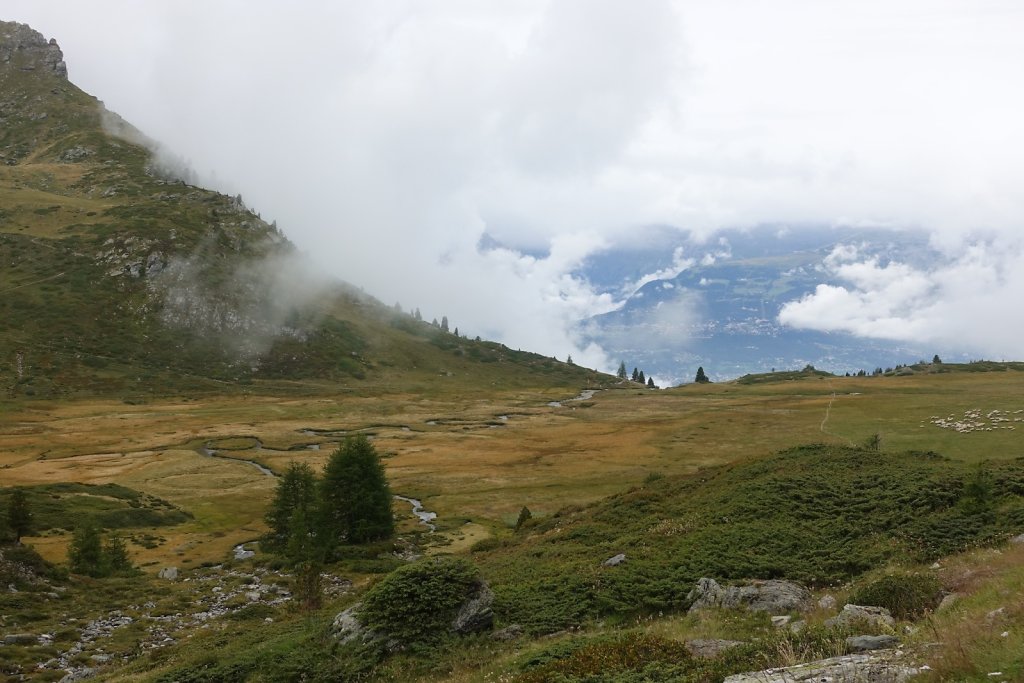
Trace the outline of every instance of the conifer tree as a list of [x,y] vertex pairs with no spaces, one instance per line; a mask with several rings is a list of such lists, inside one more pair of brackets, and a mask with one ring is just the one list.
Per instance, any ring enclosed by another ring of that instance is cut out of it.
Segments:
[[627,374],[627,370],[624,361],[622,361],[615,375],[621,379],[627,379],[628,375]]
[[103,576],[104,570],[102,539],[99,529],[90,519],[78,524],[75,529],[68,550],[69,569],[74,573],[96,577]]
[[126,544],[123,538],[117,535],[108,537],[102,546],[102,553],[101,564],[104,575],[115,574],[127,574],[132,572],[134,568],[129,555]]
[[648,377],[647,384],[648,388],[656,388],[656,386],[654,382],[653,377]]
[[293,462],[278,481],[275,497],[264,517],[271,529],[263,542],[267,549],[280,551],[285,550],[292,536],[291,522],[297,511],[301,510],[307,520],[315,505],[316,497],[316,477],[311,467],[307,463]]
[[319,519],[316,530],[323,535],[324,547],[329,551],[340,543],[363,543],[390,537],[394,532],[394,521],[391,510],[391,495],[379,455],[365,436],[359,435],[347,439],[329,459],[319,486]]
[[449,331],[449,324],[447,316],[443,316],[440,325],[442,331],[447,332]]
[[634,367],[631,378],[632,381],[638,381],[639,377],[639,373],[637,368],[635,367]]
[[15,488],[9,497],[7,511],[7,523],[10,530],[14,535],[16,544],[20,544],[22,537],[30,533],[33,520],[33,514],[29,505],[25,491],[21,488]]
[[697,383],[709,383],[710,381],[705,372],[702,366],[699,366],[694,381]]
[[638,375],[638,377],[637,381],[641,384],[646,384],[646,378],[644,372],[641,370]]

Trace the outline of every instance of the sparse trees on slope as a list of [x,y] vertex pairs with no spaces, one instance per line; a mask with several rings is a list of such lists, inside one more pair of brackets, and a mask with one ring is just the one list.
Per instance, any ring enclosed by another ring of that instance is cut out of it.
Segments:
[[98,526],[92,520],[85,520],[75,528],[68,550],[68,559],[71,572],[98,578],[119,574],[130,573],[134,570],[124,540],[119,537],[111,537],[105,540]]
[[391,495],[379,455],[364,435],[347,439],[330,458],[325,468],[323,478],[320,483],[318,533],[323,535],[324,547],[330,549],[339,543],[362,543],[386,538],[394,534],[394,521],[391,510]]

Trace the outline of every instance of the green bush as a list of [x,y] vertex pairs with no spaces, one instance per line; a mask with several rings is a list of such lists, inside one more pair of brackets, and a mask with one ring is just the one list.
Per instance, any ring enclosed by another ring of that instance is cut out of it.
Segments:
[[439,557],[417,562],[397,569],[368,591],[364,599],[360,617],[369,628],[391,637],[413,642],[427,642],[436,640],[444,634],[464,599],[480,582],[478,571],[470,562],[459,558]]
[[894,617],[902,619],[913,619],[936,607],[941,598],[941,586],[936,578],[930,575],[912,574],[896,574],[885,576],[864,586],[853,593],[848,601],[854,604],[883,607],[889,610]]

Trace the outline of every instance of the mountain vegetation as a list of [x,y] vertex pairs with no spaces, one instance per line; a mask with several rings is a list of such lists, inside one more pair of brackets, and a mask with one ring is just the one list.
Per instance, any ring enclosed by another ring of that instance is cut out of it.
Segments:
[[[1020,363],[924,361],[850,376],[806,367],[713,382],[700,367],[693,383],[655,392],[653,377],[621,361],[616,377],[449,330],[449,318],[426,322],[420,309],[382,305],[351,284],[303,277],[300,258],[279,229],[241,200],[198,187],[193,173],[69,81],[60,47],[23,25],[0,22],[0,379],[0,672],[4,680],[189,681],[705,681],[859,652],[862,643],[888,643],[882,654],[865,654],[884,680],[899,680],[912,664],[920,680],[1024,680],[1024,467],[1017,430],[1024,427]],[[748,596],[782,585],[801,599],[760,611],[708,596]],[[876,620],[842,620],[853,609],[870,609]]]

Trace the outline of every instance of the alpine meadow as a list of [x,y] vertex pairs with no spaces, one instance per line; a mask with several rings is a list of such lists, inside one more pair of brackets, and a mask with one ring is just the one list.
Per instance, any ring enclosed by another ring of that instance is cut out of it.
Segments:
[[[561,351],[522,348],[482,322],[434,306],[422,282],[424,301],[382,302],[372,287],[328,275],[289,237],[288,226],[260,216],[261,197],[206,189],[191,165],[68,79],[77,58],[27,24],[0,20],[0,681],[116,681],[202,683],[331,681],[510,682],[1024,681],[1024,359],[979,360],[922,336],[912,348],[897,340],[865,368],[828,367],[792,353],[769,371],[726,376],[735,363],[692,350],[725,337],[688,338],[663,314],[684,286],[711,286],[748,321],[768,318],[749,303],[782,281],[706,281],[701,273],[724,272],[725,254],[644,280],[655,268],[620,261],[604,268],[636,283],[631,304],[579,316],[615,322],[590,331],[609,353],[602,365],[592,344]],[[763,326],[766,347],[731,318],[713,324],[760,363],[802,333],[778,320]],[[813,282],[810,251],[770,258],[790,281]],[[796,344],[826,357],[857,334],[815,330]],[[839,285],[817,283],[781,309],[796,319]],[[873,338],[830,357],[863,358],[891,345]],[[580,294],[578,275],[563,275],[580,300],[608,303],[609,292]],[[382,253],[364,253],[382,271],[397,267]],[[557,305],[583,305],[562,290]],[[544,262],[539,250],[517,266]]]

